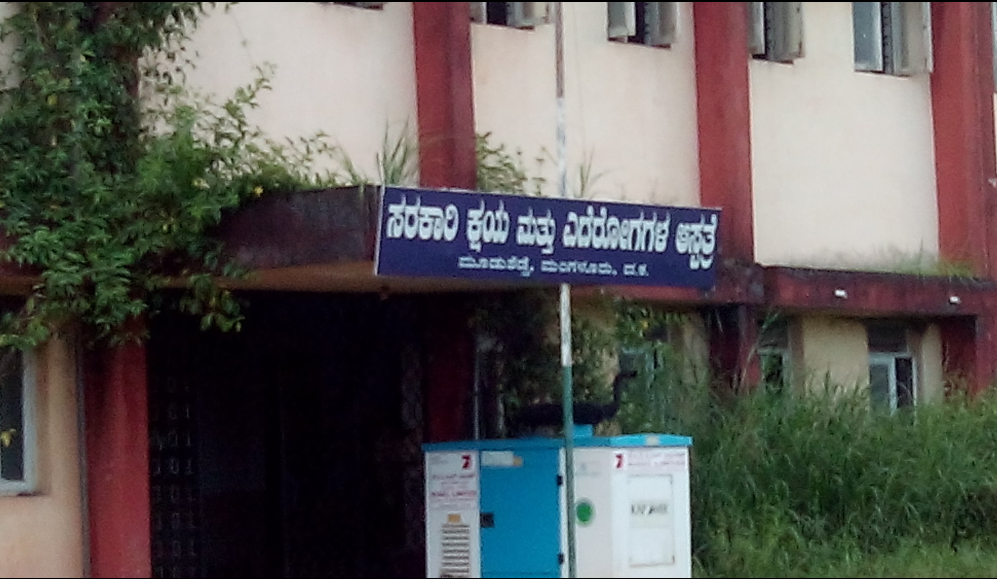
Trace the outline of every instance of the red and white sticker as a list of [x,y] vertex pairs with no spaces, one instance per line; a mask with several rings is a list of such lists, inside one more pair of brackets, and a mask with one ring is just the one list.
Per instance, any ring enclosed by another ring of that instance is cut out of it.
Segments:
[[478,462],[474,451],[459,451],[457,452],[430,452],[426,458],[426,496],[427,506],[433,510],[439,509],[458,510],[477,509],[479,499],[479,483]]
[[627,451],[625,458],[627,462],[626,469],[629,474],[648,474],[653,475],[688,471],[688,454],[685,448],[662,448],[650,449],[640,448]]

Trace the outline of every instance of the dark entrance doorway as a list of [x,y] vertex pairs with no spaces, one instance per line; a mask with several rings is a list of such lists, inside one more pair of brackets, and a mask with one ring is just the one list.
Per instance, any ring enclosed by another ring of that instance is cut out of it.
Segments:
[[201,332],[193,319],[165,314],[152,321],[149,345],[150,435],[153,577],[416,577],[424,575],[422,444],[424,433],[424,320],[433,300],[418,297],[382,299],[375,295],[252,294],[242,333]]

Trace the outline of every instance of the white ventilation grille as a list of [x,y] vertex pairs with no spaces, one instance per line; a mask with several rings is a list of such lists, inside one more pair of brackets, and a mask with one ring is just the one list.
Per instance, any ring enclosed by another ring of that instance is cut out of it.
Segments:
[[442,552],[440,573],[441,577],[467,578],[471,576],[471,533],[470,526],[465,524],[444,523],[441,529],[441,539]]

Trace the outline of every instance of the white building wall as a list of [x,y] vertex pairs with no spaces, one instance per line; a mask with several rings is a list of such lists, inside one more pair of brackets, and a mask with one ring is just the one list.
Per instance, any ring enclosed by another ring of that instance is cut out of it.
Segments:
[[909,270],[917,261],[930,262],[938,253],[938,221],[929,76],[902,77],[854,71],[851,2],[803,2],[804,57],[791,64],[754,60],[750,66],[754,216],[757,260],[763,264],[832,267],[851,269],[890,269],[901,266]]
[[319,131],[326,133],[364,173],[375,178],[378,174],[375,158],[381,151],[386,131],[392,144],[407,126],[413,147],[415,143],[417,115],[412,13],[412,2],[388,2],[383,9],[366,9],[329,3],[303,2],[243,2],[226,10],[220,5],[203,18],[189,45],[188,53],[195,54],[196,68],[189,74],[190,87],[225,97],[254,78],[256,67],[274,65],[273,89],[261,95],[260,106],[251,117],[270,137],[278,140],[312,135]]
[[[575,196],[581,192],[579,173],[587,164],[593,177],[586,188],[588,198],[693,206],[699,205],[698,160],[692,3],[679,2],[678,39],[669,49],[607,41],[607,10],[605,2],[564,3],[565,51],[565,98],[569,188]],[[545,194],[556,195],[556,123],[554,26],[548,24],[529,30],[472,23],[473,71],[477,133],[490,133],[492,142],[523,153],[525,168],[546,178]]]

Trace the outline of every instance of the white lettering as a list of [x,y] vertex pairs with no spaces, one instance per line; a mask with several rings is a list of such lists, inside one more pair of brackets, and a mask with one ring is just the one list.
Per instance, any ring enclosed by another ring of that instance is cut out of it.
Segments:
[[676,228],[675,246],[677,253],[690,255],[689,267],[693,270],[708,269],[713,263],[716,244],[717,215],[713,214],[708,223],[705,216],[701,217],[699,222],[686,223],[678,224]]
[[643,210],[636,218],[622,218],[609,214],[607,207],[596,207],[589,205],[581,215],[573,211],[568,212],[562,232],[562,244],[567,248],[590,248],[600,250],[615,250],[662,253],[667,250],[670,221],[670,214],[666,214],[664,219],[660,220],[656,211],[647,216]]
[[520,245],[541,247],[541,253],[545,255],[553,254],[556,234],[556,224],[548,208],[546,216],[535,216],[531,206],[526,215],[520,215],[517,219],[516,243]]
[[419,221],[418,216],[421,205],[421,200],[418,196],[414,205],[408,205],[404,206],[404,225],[403,229],[405,239],[413,239],[417,236]]
[[459,227],[459,212],[454,204],[449,204],[444,208],[432,206],[423,206],[418,196],[414,204],[408,204],[404,194],[399,203],[389,204],[387,208],[388,217],[385,234],[387,238],[392,239],[403,238],[409,240],[415,239],[441,241],[454,241]]
[[576,213],[572,211],[569,211],[566,218],[566,223],[563,230],[562,239],[562,244],[567,248],[574,248],[577,244],[578,232],[578,217]]
[[493,210],[486,210],[485,200],[481,200],[479,208],[467,210],[467,238],[470,249],[474,251],[481,251],[483,243],[503,245],[507,242],[511,221],[509,213],[505,210],[503,201],[499,201],[498,207]]
[[488,258],[466,255],[458,257],[457,262],[458,269],[477,270],[506,271],[518,272],[521,276],[526,277],[531,276],[534,270],[530,263],[530,258],[527,256],[512,256],[507,258],[499,257]]
[[389,217],[387,221],[385,235],[390,239],[395,239],[403,236],[404,224],[404,211],[406,200],[405,196],[403,195],[400,203],[392,204],[388,204],[388,208]]
[[616,216],[611,216],[607,219],[606,226],[606,248],[614,250],[619,248],[620,244],[620,221]]
[[459,212],[455,205],[451,204],[448,204],[445,209],[443,229],[443,239],[448,242],[452,242],[456,237],[459,227]]

